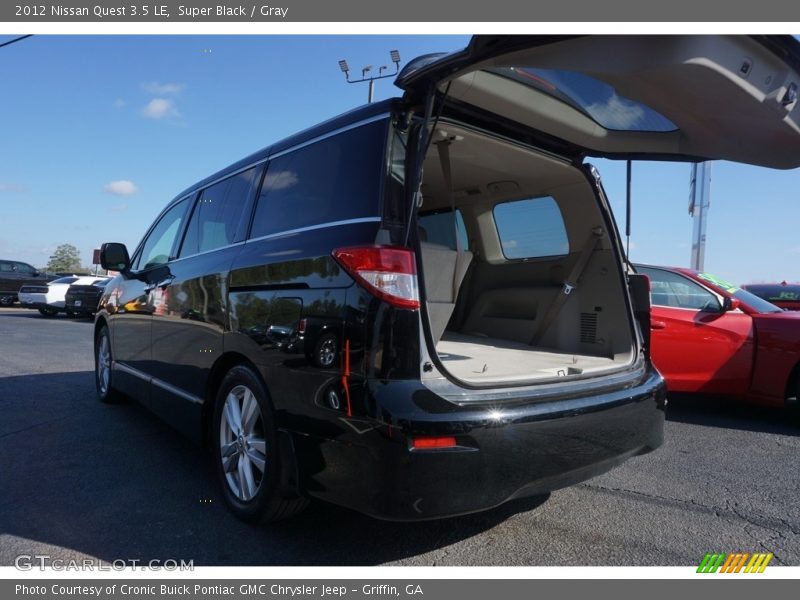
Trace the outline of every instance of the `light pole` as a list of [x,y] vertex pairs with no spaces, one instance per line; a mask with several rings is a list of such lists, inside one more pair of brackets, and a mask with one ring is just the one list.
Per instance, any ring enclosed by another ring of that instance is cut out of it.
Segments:
[[399,73],[399,65],[401,61],[399,53],[396,49],[390,52],[390,58],[395,65],[395,69],[394,73],[382,74],[388,67],[384,65],[379,67],[377,75],[367,76],[372,70],[372,65],[368,65],[362,68],[362,78],[358,80],[350,80],[349,75],[350,70],[346,60],[342,60],[338,61],[340,69],[344,74],[348,83],[353,83],[368,82],[368,103],[372,103],[374,95],[374,84],[375,80],[391,77]]

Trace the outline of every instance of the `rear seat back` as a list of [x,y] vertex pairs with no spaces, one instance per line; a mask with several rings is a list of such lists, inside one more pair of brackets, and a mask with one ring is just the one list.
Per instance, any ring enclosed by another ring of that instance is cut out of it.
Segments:
[[509,288],[490,290],[481,293],[470,309],[461,331],[465,334],[512,340],[523,343],[529,343],[537,328],[538,322],[548,310],[561,290],[560,286],[551,286],[531,288]]
[[473,257],[472,253],[468,251],[457,252],[446,246],[422,241],[420,245],[427,306],[434,344],[440,340],[454,310],[459,290]]

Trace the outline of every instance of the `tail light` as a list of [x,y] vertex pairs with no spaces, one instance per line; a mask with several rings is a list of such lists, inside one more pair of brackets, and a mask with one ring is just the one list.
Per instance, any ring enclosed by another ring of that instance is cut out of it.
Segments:
[[419,296],[416,272],[416,264],[414,252],[406,248],[390,246],[362,246],[342,248],[333,251],[333,256],[347,272],[367,288],[369,292],[396,307],[415,309],[419,309]]

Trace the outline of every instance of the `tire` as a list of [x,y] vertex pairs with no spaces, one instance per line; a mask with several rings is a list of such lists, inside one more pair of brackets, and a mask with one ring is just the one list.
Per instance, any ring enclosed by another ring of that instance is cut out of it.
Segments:
[[95,341],[94,358],[95,356],[95,379],[97,395],[99,401],[105,403],[115,403],[122,399],[121,395],[113,386],[113,371],[111,367],[113,360],[111,342],[108,327],[103,325],[98,332]]
[[301,511],[308,503],[306,499],[294,496],[282,497],[279,487],[281,462],[272,408],[266,390],[257,375],[248,366],[240,365],[232,368],[223,379],[215,398],[213,426],[211,438],[214,451],[215,472],[226,504],[233,514],[244,521],[272,522],[287,518]]
[[0,306],[12,306],[14,302],[14,301],[13,297],[9,296],[0,296]]
[[38,309],[39,313],[43,316],[48,318],[58,316],[58,310],[50,307],[43,307]]
[[336,364],[339,351],[337,337],[334,333],[329,332],[321,336],[314,346],[312,361],[317,367],[324,368],[328,368],[332,367]]

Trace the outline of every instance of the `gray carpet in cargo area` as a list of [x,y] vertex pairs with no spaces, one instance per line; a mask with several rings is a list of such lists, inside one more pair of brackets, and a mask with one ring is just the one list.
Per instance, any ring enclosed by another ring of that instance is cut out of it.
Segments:
[[447,370],[454,376],[465,381],[498,382],[564,376],[602,370],[616,366],[614,360],[609,358],[561,352],[541,348],[507,340],[446,332],[436,347],[437,353]]

